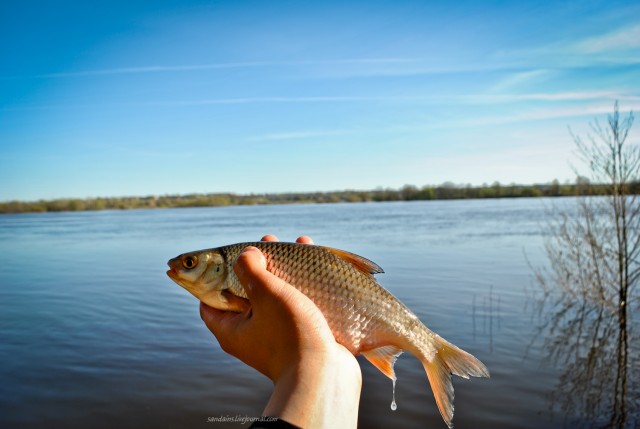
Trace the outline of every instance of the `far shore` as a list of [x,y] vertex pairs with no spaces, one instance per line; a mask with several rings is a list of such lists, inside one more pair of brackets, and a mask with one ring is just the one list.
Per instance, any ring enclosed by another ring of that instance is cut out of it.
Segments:
[[[561,184],[556,180],[548,184],[526,185],[502,185],[498,183],[482,186],[458,185],[447,183],[437,186],[425,186],[421,188],[411,185],[407,185],[399,189],[378,189],[366,191],[352,190],[323,192],[291,193],[248,194],[221,193],[130,197],[121,197],[0,202],[0,214],[44,212],[112,210],[225,206],[306,203],[329,203],[352,202],[469,199],[498,198],[550,197],[585,195],[605,195],[609,193],[608,185],[593,185],[583,179],[574,184]],[[639,187],[634,183],[629,190],[633,193],[640,193]]]

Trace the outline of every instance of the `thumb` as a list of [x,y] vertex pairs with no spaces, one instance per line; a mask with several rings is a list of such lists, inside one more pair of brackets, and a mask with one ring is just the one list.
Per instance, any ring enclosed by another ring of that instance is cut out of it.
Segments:
[[262,252],[257,247],[249,246],[242,250],[234,264],[234,271],[245,291],[250,301],[262,295],[263,290],[271,284],[276,277],[265,269],[267,265],[266,259]]
[[273,303],[274,298],[278,300],[290,301],[297,294],[301,294],[299,291],[274,274],[267,270],[267,262],[263,253],[258,248],[251,246],[247,246],[241,253],[234,264],[234,271],[245,291],[253,309],[261,303]]

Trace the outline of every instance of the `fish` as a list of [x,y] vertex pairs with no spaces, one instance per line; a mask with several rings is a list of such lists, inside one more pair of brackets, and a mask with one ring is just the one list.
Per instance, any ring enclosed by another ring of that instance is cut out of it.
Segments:
[[[447,341],[425,326],[409,308],[378,283],[374,275],[385,272],[379,265],[363,257],[347,251],[311,244],[260,241],[241,243],[184,253],[168,261],[168,276],[205,304],[217,309],[238,312],[246,311],[250,305],[243,287],[234,272],[233,265],[244,248],[251,246],[258,248],[265,256],[268,271],[290,284],[310,298],[323,314],[337,342],[349,350],[354,356],[362,355],[394,383],[394,393],[396,378],[394,366],[399,355],[405,350],[418,358],[423,365],[440,413],[447,426],[452,427],[454,390],[451,379],[452,374],[465,378],[490,376],[488,369],[480,360]],[[395,397],[390,408],[395,409]]]

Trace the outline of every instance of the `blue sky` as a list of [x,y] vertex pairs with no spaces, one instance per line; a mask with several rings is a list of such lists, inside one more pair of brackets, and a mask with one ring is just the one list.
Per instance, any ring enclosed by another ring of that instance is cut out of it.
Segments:
[[[576,156],[568,127],[583,135],[593,118],[604,118],[618,99],[622,110],[640,110],[640,4],[636,1],[527,2],[431,1],[294,2],[274,1],[26,1],[0,3],[0,200],[219,192],[249,193],[359,189],[443,183],[541,183],[575,178],[570,162]],[[638,143],[638,123],[629,140]]]

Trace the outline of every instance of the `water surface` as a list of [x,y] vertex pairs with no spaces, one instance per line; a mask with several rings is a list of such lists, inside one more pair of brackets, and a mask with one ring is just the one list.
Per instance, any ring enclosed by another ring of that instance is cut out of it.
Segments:
[[[8,215],[0,217],[0,427],[87,427],[153,428],[244,427],[238,423],[207,423],[209,417],[259,416],[271,392],[271,381],[223,352],[199,318],[197,301],[165,276],[166,261],[180,252],[257,239],[270,232],[285,240],[294,240],[300,233],[312,236],[316,243],[349,250],[377,262],[387,273],[378,276],[379,281],[413,310],[433,330],[481,359],[491,371],[491,379],[453,380],[456,393],[454,422],[457,428],[553,428],[580,419],[579,411],[569,416],[550,412],[550,399],[563,368],[548,364],[542,340],[535,336],[535,315],[527,298],[533,283],[530,265],[545,265],[540,224],[545,215],[545,199],[497,200],[266,206]],[[359,426],[365,428],[446,427],[439,415],[423,369],[418,360],[405,353],[395,366],[398,379],[396,391],[397,411],[391,411],[392,382],[361,358],[364,379]]]

